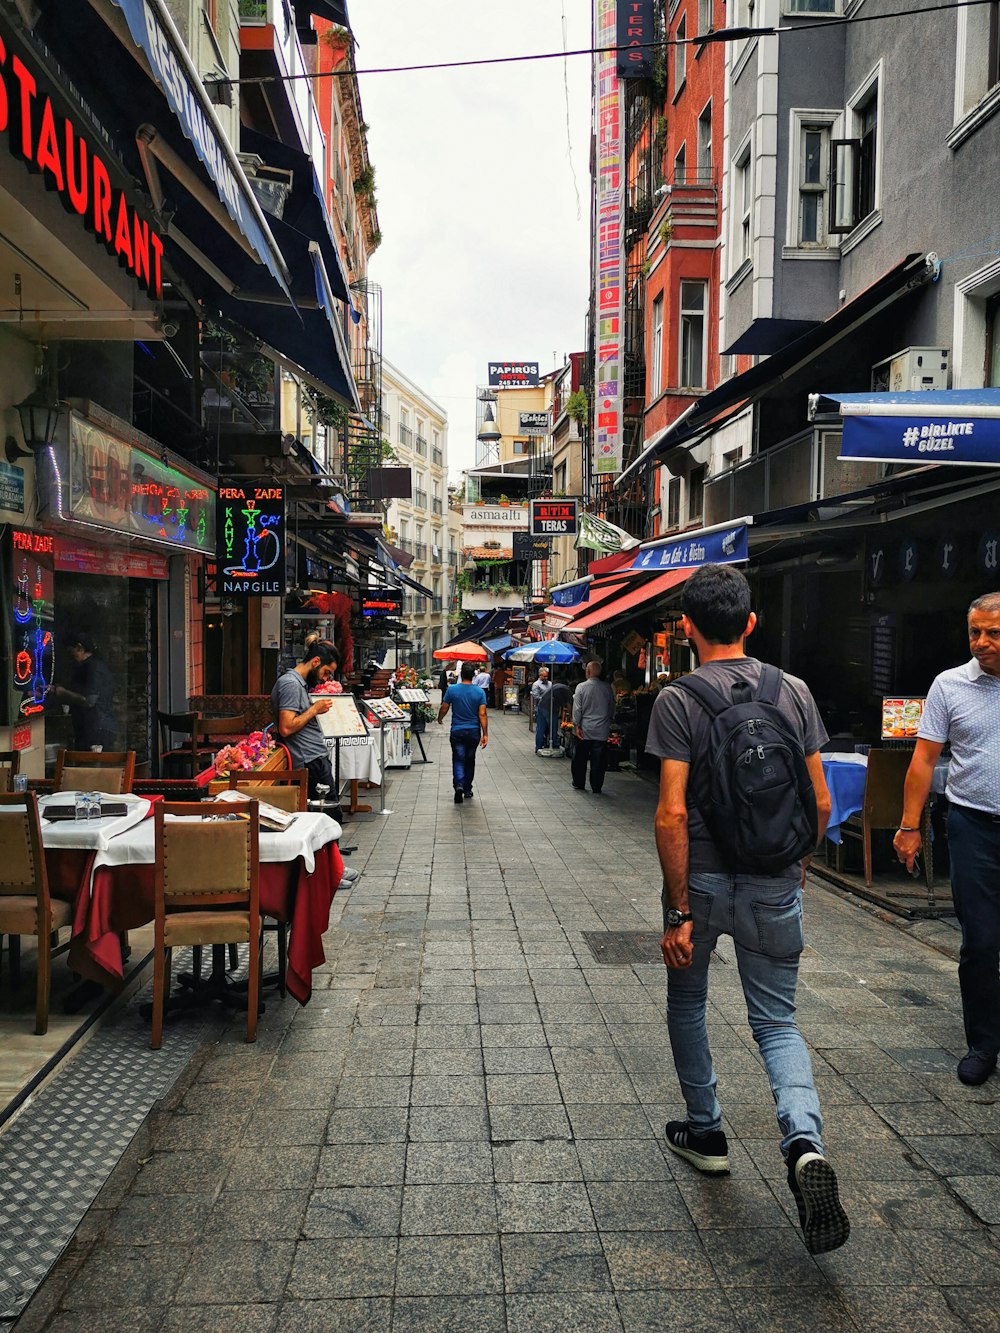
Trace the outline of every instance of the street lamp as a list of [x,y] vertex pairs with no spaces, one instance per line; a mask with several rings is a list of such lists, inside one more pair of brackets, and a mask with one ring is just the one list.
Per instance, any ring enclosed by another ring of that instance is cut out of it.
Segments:
[[8,436],[5,443],[5,450],[8,461],[14,463],[21,458],[31,457],[35,450],[51,445],[54,439],[62,409],[61,405],[49,399],[37,390],[17,408],[21,423],[22,433],[26,448],[21,448],[14,436]]

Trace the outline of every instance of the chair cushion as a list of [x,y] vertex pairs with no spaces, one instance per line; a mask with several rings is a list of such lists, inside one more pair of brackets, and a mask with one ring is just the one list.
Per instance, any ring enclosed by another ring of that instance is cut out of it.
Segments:
[[[33,895],[0,895],[0,934],[38,935],[37,913],[37,898]],[[50,921],[49,930],[55,930],[70,925],[72,921],[72,905],[62,900],[50,899]]]
[[165,920],[164,942],[169,947],[200,944],[248,943],[250,938],[250,914],[240,911],[207,910],[196,912],[169,912]]

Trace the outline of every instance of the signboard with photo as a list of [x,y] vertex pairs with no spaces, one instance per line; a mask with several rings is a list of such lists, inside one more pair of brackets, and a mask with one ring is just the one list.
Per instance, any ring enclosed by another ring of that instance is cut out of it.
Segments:
[[881,734],[883,740],[916,739],[926,699],[920,696],[912,697],[884,696],[882,702],[882,723]]

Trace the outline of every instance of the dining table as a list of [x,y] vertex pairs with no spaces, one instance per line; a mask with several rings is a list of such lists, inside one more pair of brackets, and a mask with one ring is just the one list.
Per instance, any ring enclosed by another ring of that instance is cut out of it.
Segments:
[[[831,812],[825,836],[836,845],[841,842],[841,825],[863,809],[868,757],[866,753],[832,752],[821,753],[822,768],[831,799]],[[943,757],[937,761],[932,777],[931,792],[932,796],[941,796],[945,794],[950,759]]]
[[[112,989],[121,986],[124,976],[120,935],[153,921],[155,897],[155,842],[151,800],[131,795],[106,798],[127,808],[124,814],[92,820],[50,822],[45,816],[46,806],[72,804],[75,793],[63,792],[40,797],[39,808],[51,894],[74,904],[68,964],[82,976]],[[324,813],[300,811],[282,832],[259,830],[261,915],[290,925],[286,978],[287,991],[304,1006],[312,995],[312,971],[325,961],[322,937],[328,926],[331,905],[344,871],[339,846],[341,825]]]

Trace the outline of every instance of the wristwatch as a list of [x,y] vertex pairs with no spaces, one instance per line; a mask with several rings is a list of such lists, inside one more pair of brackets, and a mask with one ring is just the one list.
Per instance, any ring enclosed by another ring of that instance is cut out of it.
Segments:
[[693,915],[689,912],[682,912],[674,908],[669,908],[666,913],[666,923],[668,928],[674,928],[693,920]]

